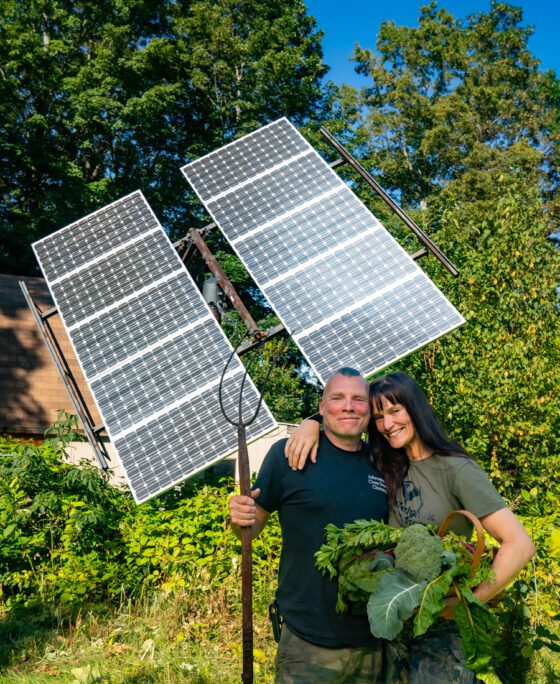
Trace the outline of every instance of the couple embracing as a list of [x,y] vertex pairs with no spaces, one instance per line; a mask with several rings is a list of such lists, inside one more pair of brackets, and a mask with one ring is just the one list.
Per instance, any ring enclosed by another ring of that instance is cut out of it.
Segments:
[[[253,538],[262,532],[271,513],[277,510],[283,539],[277,596],[283,627],[276,658],[276,684],[397,684],[471,684],[475,675],[466,668],[455,623],[442,620],[424,635],[410,643],[407,659],[395,659],[389,643],[373,638],[366,615],[335,612],[338,584],[320,573],[315,564],[315,554],[324,542],[325,528],[329,522],[339,527],[358,519],[388,520],[396,528],[418,523],[438,526],[451,510],[466,509],[481,519],[483,528],[501,544],[492,566],[495,576],[492,582],[482,582],[474,592],[481,601],[487,602],[513,579],[536,551],[530,538],[471,455],[447,436],[418,384],[406,373],[393,373],[374,380],[370,386],[357,370],[342,367],[327,380],[319,408],[324,430],[316,420],[305,420],[289,439],[276,442],[266,456],[250,497],[232,496],[228,503],[233,530],[240,536],[240,527],[251,527]],[[455,532],[471,535],[466,522],[461,519],[455,525]],[[362,442],[362,434],[368,433],[368,443]]]

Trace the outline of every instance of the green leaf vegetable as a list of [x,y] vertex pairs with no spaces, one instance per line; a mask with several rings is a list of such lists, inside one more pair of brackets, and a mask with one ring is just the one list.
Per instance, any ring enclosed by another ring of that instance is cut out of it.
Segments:
[[484,558],[471,578],[472,552],[456,534],[448,533],[442,540],[427,526],[413,525],[404,529],[395,529],[377,521],[359,520],[340,529],[330,524],[326,529],[326,542],[316,554],[317,567],[332,578],[338,577],[337,611],[351,610],[356,613],[367,612],[372,634],[377,637],[392,640],[398,638],[407,622],[411,622],[414,638],[424,634],[438,619],[445,606],[445,596],[452,595],[458,598],[453,617],[460,631],[467,665],[483,681],[494,684],[500,681],[492,668],[496,661],[498,624],[492,612],[473,595],[472,589],[484,579],[491,579],[493,575],[488,558]]
[[423,591],[427,584],[425,580],[419,581],[412,578],[410,574],[397,567],[394,572],[384,574],[376,590],[370,594],[367,606],[367,612],[372,634],[377,637],[392,640],[403,630],[404,621],[410,618],[421,601]]

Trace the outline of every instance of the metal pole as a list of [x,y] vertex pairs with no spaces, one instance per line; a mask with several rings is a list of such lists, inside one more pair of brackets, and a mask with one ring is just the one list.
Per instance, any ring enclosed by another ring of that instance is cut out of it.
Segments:
[[243,322],[251,334],[253,334],[259,331],[258,326],[245,306],[239,297],[235,289],[198,231],[193,227],[189,232],[193,242],[200,252],[212,274],[217,278],[219,286],[239,314]]
[[415,234],[428,250],[430,250],[453,276],[456,277],[460,274],[454,265],[420,228],[406,213],[386,192],[377,182],[359,163],[330,133],[327,129],[321,126],[320,130],[323,135],[343,157],[378,194],[385,202]]
[[93,450],[100,467],[104,470],[108,469],[109,455],[105,446],[100,437],[99,432],[103,429],[102,426],[95,427],[92,417],[80,389],[48,320],[53,315],[58,312],[55,306],[42,314],[30,294],[24,281],[20,281],[19,285],[34,318],[39,332],[53,361],[81,423],[85,434]]

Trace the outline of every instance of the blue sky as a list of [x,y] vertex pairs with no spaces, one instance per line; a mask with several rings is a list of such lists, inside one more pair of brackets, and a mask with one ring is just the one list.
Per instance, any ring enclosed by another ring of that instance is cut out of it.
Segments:
[[[420,7],[429,2],[420,0],[394,0],[390,2],[375,0],[304,0],[311,15],[315,17],[318,25],[325,33],[323,40],[324,62],[332,68],[326,77],[338,83],[345,83],[359,87],[367,82],[365,78],[355,74],[353,63],[349,61],[356,41],[363,47],[374,48],[377,34],[382,20],[393,20],[399,25],[416,26]],[[533,25],[534,33],[529,42],[529,46],[535,57],[541,61],[541,68],[554,70],[560,74],[560,56],[558,30],[560,23],[560,2],[549,0],[510,0],[511,5],[523,7],[523,25]],[[473,12],[482,11],[489,12],[491,0],[439,0],[439,6],[444,7],[455,16],[463,18]]]

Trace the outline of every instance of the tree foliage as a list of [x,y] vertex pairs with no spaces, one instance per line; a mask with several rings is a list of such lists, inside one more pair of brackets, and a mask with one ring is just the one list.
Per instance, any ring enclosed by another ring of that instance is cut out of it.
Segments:
[[319,81],[324,72],[319,34],[300,0],[279,3],[268,0],[163,0],[32,0],[5,0],[0,21],[0,139],[3,167],[0,219],[0,272],[32,275],[36,268],[28,245],[35,240],[139,187],[173,236],[182,235],[200,215],[200,204],[189,194],[179,166],[272,119],[286,114],[296,123],[313,114],[320,100]]
[[[454,282],[430,261],[426,268],[467,318],[466,326],[398,364],[416,374],[453,431],[486,464],[508,496],[521,487],[529,491],[545,479],[547,463],[558,453],[558,253],[547,238],[556,228],[559,81],[553,73],[542,73],[527,44],[532,30],[523,26],[520,9],[494,1],[489,10],[460,21],[433,3],[421,9],[418,28],[382,24],[376,50],[356,49],[357,69],[370,80],[361,94],[347,87],[318,89],[322,73],[320,35],[300,0],[241,2],[231,0],[98,2],[69,0],[7,0],[0,24],[0,96],[2,154],[5,168],[2,190],[0,265],[7,272],[32,272],[29,242],[139,186],[172,233],[183,234],[189,222],[204,221],[199,203],[189,196],[178,166],[283,114],[302,126],[312,116],[329,117],[328,127],[344,139],[389,190],[397,191],[403,204],[460,268],[462,276]],[[290,346],[270,380],[268,398],[278,417],[293,421],[311,411],[317,394],[306,385],[300,358]],[[242,266],[215,231],[208,240],[258,322],[266,327],[277,322]],[[259,382],[277,346],[273,341],[255,365],[255,377]]]
[[558,180],[558,148],[560,129],[558,125],[558,80],[554,72],[542,73],[527,44],[533,29],[522,26],[522,9],[494,0],[489,12],[479,12],[461,21],[434,2],[421,8],[418,27],[410,28],[385,21],[381,26],[375,52],[358,47],[354,55],[358,72],[372,79],[362,92],[362,103],[367,109],[362,136],[367,156],[378,171],[385,186],[401,193],[404,203],[420,205],[427,202],[444,187],[456,185],[464,197],[475,198],[492,186],[497,174],[512,167],[521,168],[527,182],[546,182],[549,193]]
[[[521,491],[550,485],[549,474],[559,466],[560,440],[560,325],[557,280],[560,264],[560,254],[547,237],[549,230],[548,217],[536,186],[527,186],[521,174],[504,175],[497,179],[493,191],[482,204],[457,202],[445,211],[434,205],[434,214],[443,211],[437,236],[438,244],[453,258],[461,273],[459,279],[453,280],[432,262],[429,267],[431,274],[466,318],[465,325],[398,364],[401,369],[407,369],[423,383],[433,404],[452,432],[485,466],[499,488],[513,501]],[[552,503],[543,496],[541,512],[548,510]],[[552,499],[557,501],[560,490],[551,486]]]
[[[394,366],[409,371],[421,382],[452,433],[487,467],[496,484],[511,500],[548,482],[549,470],[558,466],[560,398],[560,341],[558,285],[560,254],[549,238],[557,230],[558,80],[554,73],[543,73],[526,45],[532,29],[523,27],[521,9],[493,1],[490,10],[459,20],[433,2],[421,9],[418,27],[412,28],[383,23],[375,49],[356,48],[357,70],[370,79],[357,100],[342,92],[338,107],[362,117],[353,141],[366,166],[379,176],[382,185],[398,193],[402,204],[459,268],[460,276],[455,281],[431,257],[422,265],[467,319],[465,325]],[[395,231],[412,253],[419,247],[401,225]],[[389,217],[388,227],[395,227],[394,217]],[[552,504],[542,499],[542,511]],[[558,487],[551,496],[557,502]]]

